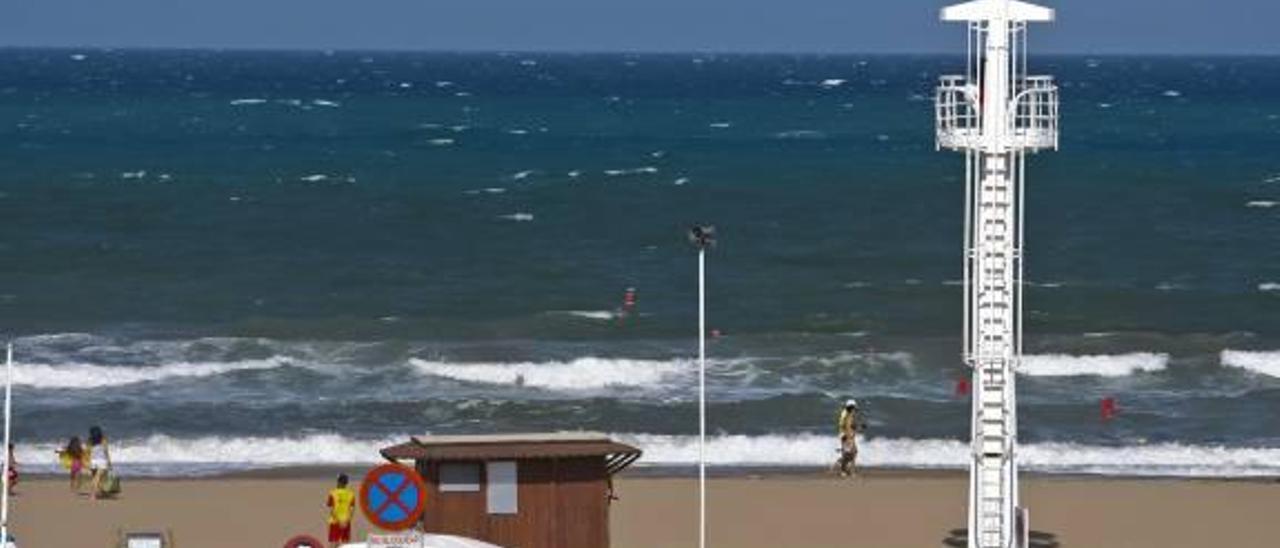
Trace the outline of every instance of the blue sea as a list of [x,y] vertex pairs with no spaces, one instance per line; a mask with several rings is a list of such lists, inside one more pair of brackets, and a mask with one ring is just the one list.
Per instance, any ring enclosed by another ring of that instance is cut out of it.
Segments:
[[[856,396],[870,419],[862,456],[872,466],[959,468],[966,464],[969,402],[953,392],[960,364],[963,158],[934,148],[932,92],[937,76],[963,70],[963,58],[930,56],[161,51],[0,49],[0,327],[15,343],[15,432],[24,466],[52,469],[51,448],[99,423],[112,439],[114,457],[129,473],[178,475],[279,465],[377,461],[377,449],[415,434],[589,430],[609,433],[645,448],[644,466],[683,465],[696,459],[696,256],[684,235],[691,223],[715,224],[720,242],[708,255],[709,365],[710,460],[718,466],[823,466],[835,456],[834,417],[838,402]],[[1032,71],[1057,75],[1062,97],[1062,149],[1029,158],[1026,358],[1018,381],[1023,468],[1048,472],[1156,475],[1263,476],[1280,470],[1280,84],[1280,57],[1043,57],[1032,58]],[[1121,414],[1103,423],[1097,410],[1102,397],[1115,397]],[[619,315],[626,288],[637,291],[636,313]]]

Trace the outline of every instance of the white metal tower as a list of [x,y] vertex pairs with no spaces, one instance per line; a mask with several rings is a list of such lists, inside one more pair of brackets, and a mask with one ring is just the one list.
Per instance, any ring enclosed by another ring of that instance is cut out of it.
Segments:
[[963,354],[973,374],[972,435],[968,516],[968,547],[973,548],[1026,548],[1029,526],[1026,512],[1019,504],[1016,446],[1017,427],[1014,373],[1022,352],[1024,175],[1026,152],[1058,148],[1058,91],[1051,77],[1026,75],[1026,23],[1053,21],[1054,10],[1014,0],[978,0],[942,9],[942,20],[966,22],[968,29],[967,74],[942,77],[936,95],[937,147],[966,152],[965,294]]

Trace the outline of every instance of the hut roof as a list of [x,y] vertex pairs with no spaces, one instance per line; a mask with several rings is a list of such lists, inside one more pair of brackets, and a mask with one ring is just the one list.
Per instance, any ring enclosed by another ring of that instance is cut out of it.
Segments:
[[554,433],[550,434],[524,434],[445,436],[414,436],[407,442],[385,448],[381,452],[383,457],[393,461],[406,460],[453,461],[554,458],[561,457],[589,457],[600,456],[605,458],[607,470],[611,474],[619,472],[639,458],[642,451],[635,447],[614,441],[602,434],[586,433]]

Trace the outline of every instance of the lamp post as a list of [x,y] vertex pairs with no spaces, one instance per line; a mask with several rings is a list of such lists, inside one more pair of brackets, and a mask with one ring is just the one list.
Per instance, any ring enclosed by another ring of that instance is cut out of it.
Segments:
[[699,461],[699,548],[706,548],[706,461],[705,455],[706,435],[706,370],[705,361],[706,333],[705,310],[705,252],[715,244],[715,227],[708,225],[696,225],[691,227],[688,234],[689,240],[698,250],[699,320],[699,439],[698,447]]
[[11,546],[9,542],[9,527],[8,516],[10,480],[10,471],[13,465],[11,461],[12,454],[9,450],[10,443],[12,370],[12,363],[13,347],[10,343],[6,348],[6,367],[4,413],[4,448],[5,454],[3,476],[3,491],[0,501],[0,546],[7,548]]

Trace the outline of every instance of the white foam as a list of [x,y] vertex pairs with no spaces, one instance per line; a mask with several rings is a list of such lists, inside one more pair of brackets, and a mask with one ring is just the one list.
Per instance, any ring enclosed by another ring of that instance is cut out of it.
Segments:
[[1258,284],[1257,289],[1260,291],[1268,292],[1280,290],[1280,283],[1272,282],[1265,282]]
[[499,217],[501,219],[519,222],[531,222],[535,218],[533,214],[525,212],[517,212],[511,214],[503,215]]
[[527,178],[536,173],[536,170],[524,170],[511,175],[511,180],[523,180]]
[[240,99],[231,100],[229,104],[234,106],[255,105],[263,104],[267,102],[267,99],[257,98],[242,98]]
[[[166,435],[112,439],[113,463],[130,475],[188,475],[230,470],[298,465],[371,464],[382,461],[378,450],[409,440],[410,433],[358,440],[333,433],[316,433],[303,436],[178,438]],[[1172,443],[1105,446],[1069,443],[1035,443],[1019,445],[1020,467],[1033,472],[1174,477],[1251,477],[1280,475],[1280,448],[1229,447],[1214,445],[1189,445]],[[752,436],[724,435],[708,437],[707,458],[712,466],[829,467],[836,457],[836,442],[832,436],[808,434]],[[970,447],[966,441],[943,439],[897,439],[875,438],[860,440],[859,463],[871,467],[963,470],[967,466]],[[617,433],[610,436],[644,450],[639,466],[687,466],[697,463],[697,437]],[[48,456],[57,448],[53,443],[17,444],[15,457],[31,472],[51,473],[57,465]]]
[[672,183],[677,186],[681,186],[689,183],[691,178],[685,177],[679,177]]
[[271,369],[289,365],[289,361],[278,356],[270,359],[229,362],[207,362],[199,363],[183,362],[167,363],[155,366],[107,366],[83,363],[67,364],[14,363],[14,385],[40,388],[59,388],[84,389],[120,386],[180,378],[197,378],[214,376],[238,371]]
[[[297,465],[375,463],[381,461],[378,450],[410,439],[408,435],[368,440],[355,440],[336,434],[327,433],[293,437],[220,437],[178,438],[165,435],[152,435],[144,438],[112,439],[112,463],[130,475],[195,475],[231,470]],[[53,443],[41,444],[22,444],[15,447],[16,458],[27,469],[37,472],[50,473],[55,471],[49,455],[59,447]]]
[[488,187],[486,188],[474,189],[465,191],[465,194],[471,195],[486,194],[501,194],[506,192],[508,190],[506,188],[498,187]]
[[732,126],[732,122],[714,122],[709,124],[709,128],[720,129],[726,129]]
[[139,179],[144,178],[147,174],[147,170],[140,170],[132,172],[122,172],[119,176],[123,179]]
[[1079,355],[1053,354],[1024,356],[1018,373],[1029,376],[1075,376],[1084,375],[1110,377],[1126,376],[1139,372],[1163,371],[1167,366],[1169,358],[1167,354],[1141,352],[1115,355]]
[[436,138],[428,140],[428,143],[434,146],[447,146],[455,144],[455,140],[450,138]]
[[327,180],[329,178],[328,175],[322,174],[311,174],[305,176],[299,177],[299,180],[307,182],[319,182]]
[[819,85],[825,88],[833,88],[838,87],[846,83],[846,79],[834,78],[830,78],[822,81]]
[[332,108],[336,108],[341,106],[341,104],[337,102],[328,100],[317,99],[312,101],[312,105]]
[[586,319],[599,320],[612,320],[619,317],[618,312],[609,310],[569,310],[565,311],[558,311],[554,313],[557,313]]
[[1275,201],[1271,200],[1253,200],[1246,203],[1246,207],[1257,208],[1271,208],[1280,205],[1280,202]]
[[612,176],[618,176],[642,174],[653,174],[658,172],[658,168],[651,166],[643,166],[643,167],[620,169],[610,169],[604,171],[605,175]]
[[1246,370],[1273,377],[1280,377],[1280,351],[1245,351],[1226,349],[1221,352],[1220,361],[1222,365]]
[[823,132],[815,130],[789,130],[776,133],[775,137],[779,139],[820,139],[825,138],[825,134]]
[[[1040,443],[1019,445],[1020,467],[1026,470],[1055,473],[1084,473],[1114,475],[1233,477],[1268,476],[1280,473],[1280,448],[1236,448],[1169,443],[1112,447],[1071,443]],[[707,461],[716,465],[797,466],[829,466],[837,457],[834,437],[809,434],[795,435],[717,436],[708,439]],[[965,469],[971,447],[966,441],[934,439],[919,440],[874,438],[860,441],[859,462],[865,466],[928,469]],[[692,436],[619,435],[619,439],[636,445],[646,451],[639,464],[656,465],[689,465],[697,462],[697,438]]]
[[590,390],[619,387],[640,387],[659,386],[668,378],[690,370],[692,366],[688,360],[645,360],[614,358],[583,357],[568,361],[500,363],[468,363],[433,361],[413,358],[409,364],[421,374],[474,383],[512,385],[521,385],[554,390]]
[[1182,96],[1181,92],[1177,90],[1165,90],[1162,94],[1163,96],[1173,98],[1177,98]]
[[77,53],[78,54],[74,54],[70,55],[70,58],[75,61],[83,61],[88,58],[87,57],[86,55]]

